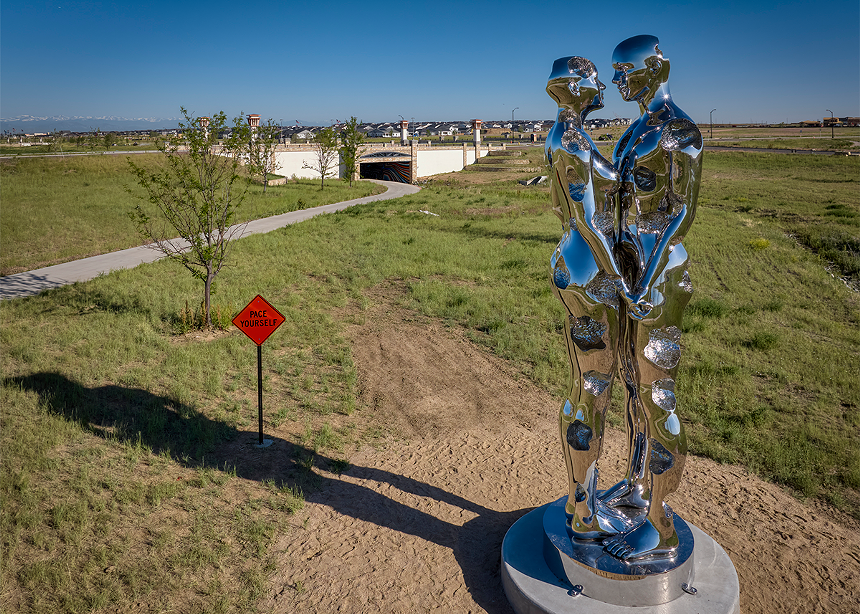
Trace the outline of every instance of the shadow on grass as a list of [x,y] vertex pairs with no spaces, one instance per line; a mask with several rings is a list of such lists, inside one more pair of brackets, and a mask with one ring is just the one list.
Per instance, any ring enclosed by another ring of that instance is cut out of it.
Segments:
[[[401,532],[451,549],[463,572],[464,581],[474,600],[489,613],[507,614],[512,612],[503,592],[500,574],[501,545],[505,534],[514,522],[533,508],[502,512],[490,509],[432,485],[380,469],[351,465],[344,473],[354,478],[388,484],[402,492],[433,499],[476,515],[461,526],[408,506],[365,486],[342,479],[329,470],[343,464],[299,444],[267,435],[274,442],[269,448],[256,448],[257,432],[242,431],[210,418],[173,398],[153,394],[145,390],[112,385],[95,388],[84,387],[61,374],[49,372],[4,379],[3,385],[34,392],[49,411],[74,422],[95,435],[125,443],[146,445],[155,455],[168,451],[176,462],[187,467],[234,471],[237,477],[255,481],[272,480],[276,484],[302,488],[308,501],[330,507],[340,514]],[[319,467],[323,471],[313,472],[311,466]]]
[[51,412],[79,424],[83,429],[103,438],[124,442],[140,443],[148,447],[156,454],[168,452],[177,461],[188,466],[200,467],[204,464],[205,455],[218,444],[235,437],[237,431],[225,423],[213,421],[195,409],[169,397],[155,395],[145,390],[112,385],[95,388],[87,388],[58,373],[45,372],[24,376],[3,379],[3,385],[31,391],[38,395],[42,404]]

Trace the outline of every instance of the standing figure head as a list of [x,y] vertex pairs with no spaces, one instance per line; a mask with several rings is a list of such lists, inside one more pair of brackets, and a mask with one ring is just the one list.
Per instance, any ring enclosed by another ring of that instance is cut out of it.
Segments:
[[554,99],[559,107],[572,111],[579,120],[584,120],[588,113],[596,109],[603,108],[603,92],[605,85],[598,80],[597,70],[594,63],[584,57],[575,56],[557,59],[554,63],[546,90],[549,95]]
[[624,100],[638,102],[644,107],[648,107],[661,87],[668,96],[667,84],[669,72],[669,61],[665,58],[658,46],[659,42],[655,36],[647,35],[640,35],[625,40],[617,45],[612,56],[612,63],[615,71],[612,82],[616,84]]

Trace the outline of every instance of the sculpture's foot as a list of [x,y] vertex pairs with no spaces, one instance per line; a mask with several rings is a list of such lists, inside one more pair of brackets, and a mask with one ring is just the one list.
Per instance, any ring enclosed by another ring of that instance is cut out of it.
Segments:
[[674,556],[677,551],[679,540],[673,525],[670,524],[671,532],[667,537],[663,537],[654,525],[649,516],[643,523],[628,532],[617,535],[604,540],[604,550],[619,559],[626,561],[633,561],[642,559],[667,558]]
[[644,496],[644,487],[626,478],[625,478],[608,489],[598,494],[597,499],[606,506],[614,507],[628,507],[640,510],[647,510],[649,505],[648,501]]
[[596,501],[597,511],[589,517],[581,518],[576,514],[567,520],[572,537],[579,540],[603,540],[631,529],[632,524],[629,518],[620,512],[604,505],[601,501]]

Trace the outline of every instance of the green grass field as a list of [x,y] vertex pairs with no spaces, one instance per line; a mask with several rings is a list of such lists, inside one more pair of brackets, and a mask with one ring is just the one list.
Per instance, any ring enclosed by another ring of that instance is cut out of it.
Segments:
[[828,138],[787,138],[765,138],[730,140],[723,139],[717,140],[706,140],[706,146],[751,148],[760,149],[791,149],[837,151],[855,151],[860,150],[860,144],[857,139],[843,138],[832,139]]
[[[107,149],[102,145],[91,147],[71,142],[64,142],[55,147],[52,143],[34,144],[23,146],[7,144],[0,144],[0,156],[30,156],[52,154],[59,155],[77,153],[105,153]],[[111,151],[158,151],[154,142],[139,142],[133,141],[118,143],[111,147]]]
[[[467,336],[560,398],[566,389],[567,358],[562,333],[562,309],[550,291],[548,261],[561,233],[544,187],[524,188],[512,180],[494,184],[491,173],[464,173],[429,182],[419,194],[398,200],[368,204],[237,242],[232,265],[219,276],[215,306],[232,315],[259,292],[288,318],[263,347],[266,430],[283,436],[290,479],[280,483],[242,463],[223,464],[254,436],[256,425],[256,349],[239,331],[198,337],[176,334],[176,318],[187,303],[199,302],[202,288],[174,263],[163,261],[0,304],[0,343],[3,349],[0,439],[4,460],[0,476],[3,604],[5,611],[85,612],[100,608],[127,610],[143,599],[169,611],[253,612],[275,562],[274,536],[301,530],[302,493],[315,488],[313,467],[334,471],[347,465],[351,449],[382,434],[361,407],[346,326],[362,318],[367,290],[387,280],[400,280],[407,290],[402,306],[463,330]],[[698,216],[685,243],[694,261],[690,273],[697,291],[685,315],[678,397],[692,453],[741,464],[803,496],[824,500],[860,518],[860,298],[839,276],[850,275],[798,235],[801,227],[828,236],[858,237],[860,159],[731,152],[706,155]],[[44,181],[67,181],[64,174],[44,171]],[[837,242],[834,253],[858,255]]]
[[[777,126],[763,127],[726,127],[715,124],[713,134],[714,138],[731,137],[774,138],[805,138],[810,137],[826,139],[835,138],[850,138],[857,140],[860,136],[860,127],[834,127],[831,135],[831,127],[781,127]],[[699,124],[702,133],[706,136],[710,128],[709,124]]]
[[[138,201],[134,195],[143,195],[128,167],[127,157],[110,155],[4,160],[0,162],[0,197],[3,203],[3,214],[0,218],[0,235],[4,240],[0,254],[0,274],[5,275],[143,244],[128,214]],[[300,180],[280,186],[269,186],[264,194],[261,184],[250,184],[247,198],[238,214],[240,222],[365,196],[383,191],[379,185],[360,181],[350,188],[344,182],[332,181],[320,192],[318,181]],[[151,169],[160,162],[160,154],[134,156],[134,163]]]

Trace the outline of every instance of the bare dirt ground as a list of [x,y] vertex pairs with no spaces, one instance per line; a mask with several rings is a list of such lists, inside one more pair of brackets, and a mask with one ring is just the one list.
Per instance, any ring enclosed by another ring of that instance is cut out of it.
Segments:
[[[367,446],[350,456],[351,467],[340,476],[321,471],[322,486],[308,496],[305,508],[295,518],[293,530],[276,544],[281,560],[272,582],[273,591],[260,608],[268,612],[420,613],[435,612],[510,614],[501,584],[499,566],[501,542],[507,529],[526,512],[563,495],[565,476],[555,432],[557,399],[538,389],[505,363],[465,340],[457,331],[398,309],[387,291],[376,291],[363,323],[351,329],[365,408],[400,436],[379,449]],[[716,539],[732,558],[740,580],[742,613],[860,612],[860,523],[822,504],[800,502],[782,489],[765,482],[738,466],[719,465],[707,459],[689,456],[681,489],[669,500],[675,511]],[[609,431],[600,476],[610,484],[620,475],[624,433]]]

